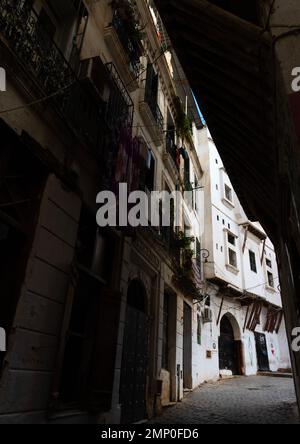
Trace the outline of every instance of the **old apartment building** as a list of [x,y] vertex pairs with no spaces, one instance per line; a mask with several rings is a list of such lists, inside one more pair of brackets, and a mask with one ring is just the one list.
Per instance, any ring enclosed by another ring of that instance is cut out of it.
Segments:
[[[107,1],[95,2],[67,1],[62,4],[56,1],[0,0],[1,62],[7,74],[7,92],[1,96],[1,285],[0,324],[8,333],[8,351],[1,359],[0,421],[5,422],[88,422],[135,422],[153,414],[160,405],[161,379],[172,388],[173,400],[182,398],[184,385],[191,385],[191,350],[192,296],[177,289],[185,279],[185,267],[193,266],[197,275],[200,263],[200,205],[197,191],[202,171],[191,133],[191,126],[201,128],[201,122],[180,66],[168,50],[168,42],[157,13],[149,2]],[[193,198],[184,203],[181,214],[182,231],[171,228],[160,230],[96,229],[96,196],[100,190],[115,190],[119,182],[127,182],[130,190],[191,190]],[[167,337],[166,318],[170,319],[180,340]],[[188,336],[183,353],[182,316]],[[172,371],[161,375],[162,359]],[[192,236],[195,240],[195,254],[187,247]]]
[[208,130],[205,128],[199,132],[200,158],[204,171],[203,182],[204,189],[205,215],[203,246],[209,253],[209,257],[204,258],[205,281],[203,291],[204,299],[202,303],[195,306],[193,368],[193,387],[205,381],[216,380],[220,377],[235,375],[255,375],[259,371],[264,372],[286,370],[291,367],[280,292],[279,275],[274,247],[259,224],[249,221],[241,205]]
[[299,297],[300,285],[299,267],[300,249],[300,149],[300,93],[295,86],[295,72],[300,66],[298,46],[300,41],[299,27],[300,11],[298,0],[252,0],[246,1],[230,0],[155,0],[176,52],[196,97],[201,103],[201,109],[241,202],[249,217],[260,222],[272,241],[277,253],[283,303],[285,315],[298,401],[300,396],[300,354],[292,348],[293,331],[300,323]]
[[[11,0],[0,0],[0,61],[6,75],[6,92],[0,94],[0,325],[7,333],[7,353],[1,354],[0,405],[0,422],[77,423],[134,423],[152,416],[165,405],[182,400],[185,390],[190,390],[204,381],[218,378],[220,373],[255,374],[257,370],[276,370],[289,367],[288,354],[285,350],[284,330],[274,250],[261,228],[247,220],[212,142],[204,129],[189,85],[152,1]],[[96,224],[96,196],[102,189],[116,192],[119,183],[126,182],[130,191],[188,191],[180,209],[180,228],[171,220],[170,227],[132,229],[127,227],[99,229]],[[256,358],[267,354],[269,367]],[[259,344],[263,351],[255,353]]]

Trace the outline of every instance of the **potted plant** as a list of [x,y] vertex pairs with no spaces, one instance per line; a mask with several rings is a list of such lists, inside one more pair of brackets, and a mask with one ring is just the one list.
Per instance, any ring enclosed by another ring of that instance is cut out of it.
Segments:
[[185,111],[181,100],[180,97],[176,96],[175,98],[174,96],[174,103],[176,114],[176,120],[177,132],[180,137],[184,140],[190,140],[192,135],[192,124],[190,119],[186,113]]
[[138,52],[138,56],[141,56],[143,54],[143,50],[142,41],[144,37],[143,31],[138,22],[137,17],[137,8],[135,0],[113,0],[110,4],[115,14],[116,12],[119,18],[122,22],[128,36],[131,41],[133,48]]
[[174,284],[184,293],[187,295],[197,299],[201,296],[200,291],[197,287],[194,280],[193,271],[193,260],[194,252],[192,248],[191,249],[191,244],[195,241],[194,237],[190,237],[186,236],[184,232],[180,232],[177,237],[175,241],[175,251],[180,254],[175,255],[174,262],[175,273],[173,277]]

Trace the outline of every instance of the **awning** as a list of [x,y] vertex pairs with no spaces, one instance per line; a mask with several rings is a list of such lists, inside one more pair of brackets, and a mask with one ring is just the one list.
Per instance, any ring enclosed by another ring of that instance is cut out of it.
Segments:
[[250,219],[260,221],[271,236],[276,230],[279,196],[277,159],[275,74],[276,68],[271,36],[261,28],[229,13],[205,0],[156,0],[156,4],[166,27],[176,52],[201,108],[218,149],[238,195]]

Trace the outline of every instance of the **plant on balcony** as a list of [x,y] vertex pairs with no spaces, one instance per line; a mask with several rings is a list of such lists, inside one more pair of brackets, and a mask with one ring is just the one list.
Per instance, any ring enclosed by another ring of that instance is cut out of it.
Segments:
[[180,97],[176,96],[175,98],[174,96],[174,102],[176,114],[176,120],[177,132],[180,137],[184,140],[190,140],[192,135],[192,124],[190,119],[186,113],[185,111],[181,100]]
[[134,45],[140,57],[143,54],[144,50],[142,45],[142,41],[144,37],[143,29],[141,28],[137,19],[137,6],[135,0],[113,0],[110,4],[111,7],[116,14],[117,11],[119,17],[122,21],[125,28],[128,36]]
[[193,266],[193,260],[194,252],[191,246],[191,244],[196,240],[192,237],[188,237],[181,231],[176,238],[174,245],[175,249],[174,254],[174,263],[175,273],[173,277],[174,284],[185,294],[188,296],[192,296],[195,299],[199,299],[200,293],[195,283],[194,277]]

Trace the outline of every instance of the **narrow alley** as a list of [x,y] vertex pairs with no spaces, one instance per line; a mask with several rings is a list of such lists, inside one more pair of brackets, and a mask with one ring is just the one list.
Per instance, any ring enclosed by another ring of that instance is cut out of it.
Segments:
[[[94,424],[105,427],[144,424],[156,417],[154,424],[277,423],[300,423],[295,400],[300,401],[300,55],[300,0],[0,0],[0,424]],[[295,383],[282,377],[295,374]]]
[[296,404],[296,400],[294,387],[292,379],[266,377],[239,377],[229,380],[206,384],[187,396],[182,403],[166,409],[161,417],[152,421],[153,424],[274,424],[299,424],[299,419]]

